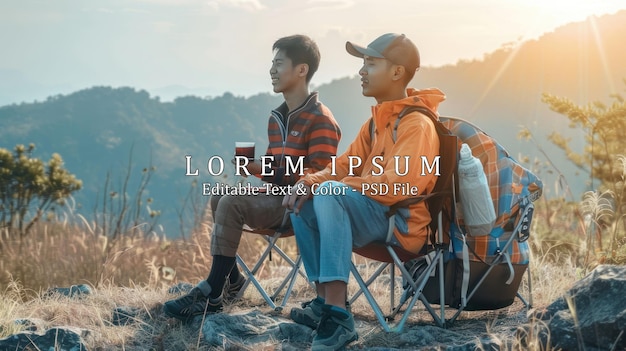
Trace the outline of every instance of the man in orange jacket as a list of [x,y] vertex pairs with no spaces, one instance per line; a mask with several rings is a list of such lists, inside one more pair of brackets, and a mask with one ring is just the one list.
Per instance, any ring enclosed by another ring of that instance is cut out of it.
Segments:
[[[422,172],[423,158],[433,163],[439,151],[439,140],[433,123],[429,117],[417,112],[410,113],[402,118],[395,128],[399,113],[406,107],[416,106],[427,108],[436,113],[438,104],[446,98],[439,89],[417,90],[406,88],[421,64],[416,46],[404,35],[389,33],[381,36],[365,47],[346,42],[346,50],[352,55],[363,59],[363,65],[359,71],[363,95],[375,98],[377,103],[372,109],[372,120],[363,124],[356,138],[345,152],[323,170],[306,176],[295,184],[302,189],[286,196],[282,205],[293,209],[292,220],[297,242],[308,277],[317,286],[317,297],[300,308],[291,309],[291,319],[318,329],[313,341],[312,350],[339,349],[358,338],[351,313],[346,309],[347,289],[350,267],[352,248],[363,246],[371,242],[385,240],[388,224],[386,213],[391,205],[407,198],[429,193],[434,187],[437,177],[426,169]],[[394,235],[397,244],[417,254],[426,241],[427,227],[431,220],[425,203],[421,202],[399,212]]]

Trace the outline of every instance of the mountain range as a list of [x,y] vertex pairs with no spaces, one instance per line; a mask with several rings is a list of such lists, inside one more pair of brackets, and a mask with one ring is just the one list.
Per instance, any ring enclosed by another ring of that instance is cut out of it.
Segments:
[[[265,133],[269,111],[282,103],[281,95],[263,93],[244,98],[228,92],[216,97],[181,96],[170,102],[164,102],[144,90],[133,87],[113,88],[99,85],[65,95],[50,96],[45,101],[11,104],[0,108],[0,147],[11,149],[17,144],[36,144],[35,157],[47,160],[52,153],[59,153],[65,161],[65,167],[83,181],[84,187],[76,196],[78,210],[89,213],[95,206],[108,173],[113,186],[119,186],[131,163],[131,181],[137,183],[144,168],[155,165],[156,169],[145,194],[152,199],[151,208],[160,210],[166,234],[179,235],[176,210],[181,204],[193,180],[208,182],[226,178],[232,181],[228,164],[223,175],[217,178],[207,174],[207,160],[214,154],[231,159],[235,141],[256,141],[258,155],[263,152],[267,142]],[[551,111],[541,100],[542,92],[569,98],[578,104],[600,101],[607,102],[611,93],[623,92],[626,75],[626,52],[622,49],[626,30],[626,10],[614,14],[589,18],[584,22],[571,23],[533,40],[508,44],[480,59],[459,61],[454,65],[436,67],[424,66],[416,75],[411,85],[416,88],[437,87],[446,92],[447,100],[439,107],[442,115],[462,117],[476,124],[500,141],[515,158],[538,158],[541,162],[536,172],[544,179],[546,196],[564,195],[554,184],[556,170],[545,168],[546,159],[540,148],[565,176],[576,197],[586,190],[587,175],[577,173],[558,148],[551,145],[546,136],[556,130],[572,138],[582,151],[582,134],[566,128],[568,122],[566,118]],[[361,95],[359,78],[355,74],[315,87],[324,103],[330,107],[343,130],[340,152],[345,149],[369,114],[374,101]],[[531,130],[538,145],[516,138],[522,125]],[[199,177],[185,176],[187,155],[191,155],[194,168],[200,169]]]

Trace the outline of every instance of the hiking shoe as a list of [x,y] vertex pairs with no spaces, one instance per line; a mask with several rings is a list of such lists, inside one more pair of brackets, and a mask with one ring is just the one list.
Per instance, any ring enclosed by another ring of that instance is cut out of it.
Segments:
[[242,275],[240,275],[238,280],[234,283],[232,283],[227,279],[224,286],[223,295],[224,302],[230,303],[236,300],[239,293],[242,288],[246,282],[246,278]]
[[312,343],[312,351],[321,351],[340,350],[344,349],[346,345],[358,339],[357,333],[355,329],[353,317],[351,313],[330,305],[322,305],[322,316]]
[[324,300],[319,297],[317,297],[310,301],[302,303],[301,306],[303,308],[292,308],[290,312],[290,318],[296,323],[308,326],[311,328],[316,329],[317,328],[322,316],[322,307],[324,304]]
[[208,298],[212,287],[204,280],[203,280],[187,294],[177,299],[165,302],[163,306],[163,310],[166,315],[176,318],[184,322],[188,322],[195,316],[207,313],[216,313],[222,311],[222,298],[221,296],[215,299]]

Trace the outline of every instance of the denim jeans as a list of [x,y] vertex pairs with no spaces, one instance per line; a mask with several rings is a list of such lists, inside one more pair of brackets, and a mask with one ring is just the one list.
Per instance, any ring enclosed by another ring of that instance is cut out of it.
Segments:
[[[388,219],[385,213],[390,208],[371,199],[350,187],[342,183],[334,181],[327,181],[322,183],[314,194],[313,199],[306,202],[301,209],[298,215],[291,213],[291,219],[295,234],[296,240],[308,277],[310,281],[323,283],[333,281],[343,281],[347,283],[350,272],[351,256],[353,247],[360,247],[374,241],[385,241],[388,227]],[[341,189],[345,189],[341,194],[335,195],[331,190],[337,191]]]

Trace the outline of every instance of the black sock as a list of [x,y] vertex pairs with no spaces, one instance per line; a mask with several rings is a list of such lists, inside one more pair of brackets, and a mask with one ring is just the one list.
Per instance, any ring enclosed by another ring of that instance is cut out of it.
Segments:
[[229,276],[229,282],[232,284],[236,283],[238,279],[239,279],[241,275],[237,265],[238,264],[234,264]]
[[235,264],[235,257],[230,257],[219,255],[214,255],[211,270],[207,279],[207,281],[211,287],[211,292],[209,295],[210,298],[215,298],[219,297],[222,293],[223,288],[227,277],[233,268]]

